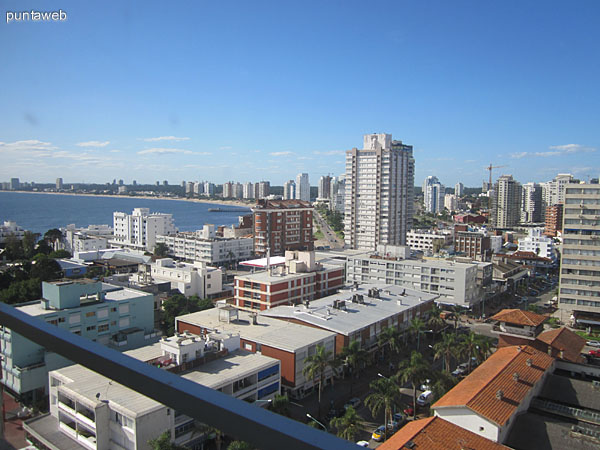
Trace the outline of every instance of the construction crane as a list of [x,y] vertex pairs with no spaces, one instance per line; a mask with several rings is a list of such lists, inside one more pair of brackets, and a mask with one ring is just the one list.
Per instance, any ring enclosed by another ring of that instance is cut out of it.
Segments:
[[499,168],[507,167],[507,165],[503,165],[493,166],[491,162],[490,165],[487,167],[484,168],[489,171],[489,185],[488,183],[489,189],[491,189],[492,183],[492,169]]

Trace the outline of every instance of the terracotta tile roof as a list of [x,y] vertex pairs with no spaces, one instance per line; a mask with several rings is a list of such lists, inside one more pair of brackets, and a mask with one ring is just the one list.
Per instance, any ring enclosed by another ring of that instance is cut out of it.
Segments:
[[[466,449],[489,450],[506,450],[510,448],[497,443],[451,423],[439,417],[431,417],[419,420],[408,423],[389,439],[377,448],[380,450],[398,450],[402,449],[423,450],[462,450]],[[408,447],[405,445],[411,441],[415,446]]]
[[537,326],[543,323],[547,318],[546,316],[534,313],[530,311],[526,311],[519,309],[504,309],[492,317],[492,320],[496,320],[512,324],[516,324],[526,326]]
[[[499,349],[482,364],[432,406],[441,415],[443,407],[466,407],[489,420],[499,425],[504,425],[516,410],[518,406],[555,360],[547,354],[529,346],[512,346]],[[497,398],[498,392],[502,391],[502,398]],[[514,374],[519,374],[515,381]]]
[[[585,339],[565,327],[551,330],[541,333],[536,339],[554,348],[553,349],[553,356],[566,360],[574,362],[580,362],[582,359],[580,354],[586,343]],[[561,350],[563,352],[561,358],[560,354]]]

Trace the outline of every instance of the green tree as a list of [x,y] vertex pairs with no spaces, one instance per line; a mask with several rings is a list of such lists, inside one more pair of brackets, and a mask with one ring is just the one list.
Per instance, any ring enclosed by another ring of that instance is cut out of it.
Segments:
[[315,353],[313,355],[309,355],[305,360],[305,365],[303,369],[303,375],[309,379],[313,380],[313,383],[318,382],[318,414],[320,419],[321,413],[321,397],[327,369],[333,369],[333,352],[325,349],[324,345],[317,345]]
[[71,253],[66,250],[62,249],[57,250],[53,251],[48,255],[49,258],[58,259],[65,258],[69,258],[72,256]]
[[337,430],[337,436],[350,441],[354,441],[359,433],[364,429],[363,421],[356,411],[351,405],[346,410],[343,416],[333,418],[329,424]]
[[409,326],[409,330],[412,335],[416,337],[417,341],[417,350],[419,350],[420,344],[420,336],[424,330],[425,329],[425,325],[424,321],[420,318],[418,317],[414,317],[410,322]]
[[253,450],[254,448],[252,445],[247,442],[243,441],[239,441],[235,440],[237,441],[233,441],[228,445],[227,450]]
[[23,247],[21,241],[12,233],[5,237],[5,253],[8,260],[12,261],[19,260],[24,258],[24,254]]
[[169,297],[169,298],[162,303],[162,315],[161,328],[165,335],[170,336],[174,333],[175,318],[180,315],[196,312],[214,307],[213,302],[209,299],[201,299],[196,296],[187,297],[179,293]]
[[450,372],[451,357],[456,355],[457,341],[456,334],[448,333],[443,333],[441,341],[436,343],[433,347],[434,353],[434,359],[443,358],[444,362],[444,367],[445,371]]
[[169,250],[168,246],[164,243],[160,242],[155,245],[154,250],[154,255],[157,257],[166,257],[168,254]]
[[441,318],[441,314],[442,310],[435,304],[429,312],[429,317],[427,323],[428,326],[437,333],[446,326],[445,320]]
[[352,394],[353,390],[354,378],[359,376],[360,372],[367,360],[367,352],[361,348],[360,343],[356,340],[352,340],[350,344],[342,349],[341,357],[345,363],[351,370],[350,393]]
[[182,446],[179,446],[172,442],[171,441],[170,432],[166,431],[156,438],[149,441],[148,442],[152,449],[153,450],[186,450],[186,448]]
[[31,268],[30,275],[32,278],[36,278],[42,281],[47,281],[59,279],[62,277],[62,270],[59,264],[54,260],[44,255],[35,261]]
[[0,291],[0,301],[9,304],[17,304],[40,299],[42,295],[41,285],[41,281],[36,278],[23,280],[13,281],[9,287]]
[[273,399],[270,403],[270,409],[275,413],[289,417],[290,415],[289,408],[290,402],[289,398],[287,394],[284,395],[276,394]]
[[365,404],[370,410],[374,418],[383,407],[384,410],[384,422],[386,426],[385,439],[387,439],[387,425],[391,418],[394,406],[400,402],[400,394],[397,377],[394,376],[389,378],[385,377],[379,378],[370,383],[370,395],[366,397]]
[[378,347],[383,350],[385,356],[385,350],[389,349],[392,353],[397,354],[400,350],[402,346],[402,342],[401,338],[400,333],[397,328],[391,327],[387,327],[379,334],[378,339]]
[[481,358],[482,352],[485,345],[482,336],[471,331],[467,334],[462,336],[461,341],[459,345],[459,350],[460,354],[468,359],[468,373],[471,373],[472,357],[479,361]]
[[35,246],[37,241],[39,237],[39,233],[33,233],[29,231],[25,231],[22,241],[22,246],[25,258],[32,258],[35,250]]
[[447,371],[442,371],[440,372],[435,372],[433,376],[433,381],[431,385],[431,389],[432,393],[434,399],[439,399],[442,397],[451,389],[457,384],[458,380],[454,377]]
[[426,380],[430,373],[430,366],[424,358],[422,354],[417,351],[413,351],[411,354],[409,359],[401,362],[397,376],[402,384],[409,382],[411,384],[413,391],[413,418],[416,417],[416,395],[417,387],[419,386]]

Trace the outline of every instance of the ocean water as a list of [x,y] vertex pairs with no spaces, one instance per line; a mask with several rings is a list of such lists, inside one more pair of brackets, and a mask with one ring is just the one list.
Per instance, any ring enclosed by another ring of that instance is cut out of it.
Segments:
[[[79,227],[85,227],[91,224],[113,224],[113,212],[119,211],[131,214],[134,208],[139,207],[149,208],[151,212],[167,213],[172,214],[177,228],[181,231],[194,231],[201,228],[205,223],[212,224],[216,226],[238,224],[238,216],[250,213],[250,209],[225,205],[192,202],[183,200],[166,200],[146,198],[114,197],[101,197],[52,194],[23,193],[0,191],[0,222],[7,220],[13,220],[20,226],[33,232],[44,233],[49,229],[64,227],[69,224],[74,224]],[[236,210],[234,212],[208,212],[209,208],[220,207]]]

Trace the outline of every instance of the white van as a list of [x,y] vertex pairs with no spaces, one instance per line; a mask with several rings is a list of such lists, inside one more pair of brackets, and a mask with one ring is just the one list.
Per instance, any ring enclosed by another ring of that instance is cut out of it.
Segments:
[[417,404],[421,406],[424,406],[430,403],[432,399],[432,391],[428,390],[422,393],[421,393],[417,399]]

